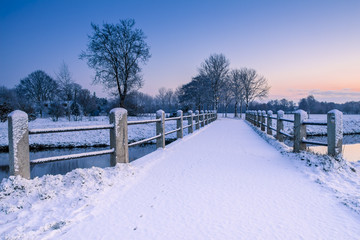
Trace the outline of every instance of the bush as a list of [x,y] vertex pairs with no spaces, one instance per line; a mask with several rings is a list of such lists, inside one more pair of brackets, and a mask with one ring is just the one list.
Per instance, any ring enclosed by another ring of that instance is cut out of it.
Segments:
[[58,121],[59,117],[61,117],[65,115],[65,109],[63,105],[58,102],[54,102],[50,104],[49,110],[49,114],[51,117],[53,121]]

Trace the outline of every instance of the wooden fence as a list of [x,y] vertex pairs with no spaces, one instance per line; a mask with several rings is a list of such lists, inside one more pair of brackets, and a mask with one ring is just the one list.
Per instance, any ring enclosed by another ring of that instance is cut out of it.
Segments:
[[[284,118],[284,112],[280,109],[275,116],[274,116],[272,111],[264,112],[266,111],[246,111],[246,120],[258,127],[264,132],[266,129],[267,134],[272,135],[274,130],[276,133],[276,139],[283,143],[285,136],[293,141],[293,151],[298,152],[302,150],[306,150],[306,144],[324,146],[328,146],[328,155],[336,156],[342,153],[343,131],[343,113],[335,109],[327,112],[327,122],[317,121],[310,121],[306,112],[302,110],[297,110],[294,114],[294,120],[290,119]],[[323,126],[327,128],[327,142],[319,142],[306,139],[307,134],[306,131],[306,125],[312,125]],[[293,123],[293,135],[284,131],[284,122],[288,122]],[[273,127],[273,120],[275,121],[277,127]]]
[[[211,111],[195,111],[195,115],[191,110],[185,117],[182,110],[177,111],[176,117],[165,118],[165,112],[161,110],[156,111],[156,119],[151,120],[131,121],[127,121],[127,110],[122,108],[115,108],[110,111],[109,124],[101,125],[74,127],[38,129],[28,129],[28,114],[19,110],[14,111],[8,115],[9,160],[10,175],[18,175],[25,178],[30,179],[30,165],[86,157],[110,154],[110,163],[112,167],[119,163],[129,163],[129,158],[128,147],[137,145],[154,140],[156,140],[156,144],[157,148],[165,148],[165,136],[176,132],[178,139],[183,137],[183,129],[187,128],[189,134],[198,129],[216,120],[217,114]],[[30,160],[29,155],[29,134],[38,134],[57,133],[79,131],[99,130],[110,129],[110,149],[100,151],[51,157]],[[150,123],[156,123],[156,135],[152,137],[128,144],[128,125],[147,124]],[[165,121],[177,121],[177,128],[165,133]],[[187,125],[183,125],[185,119],[187,119]]]

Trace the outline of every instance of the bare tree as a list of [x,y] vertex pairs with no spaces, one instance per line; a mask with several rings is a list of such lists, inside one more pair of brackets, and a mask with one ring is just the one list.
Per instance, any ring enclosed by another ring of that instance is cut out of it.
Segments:
[[155,97],[158,103],[160,108],[164,110],[164,111],[171,112],[173,106],[174,100],[174,91],[171,89],[166,89],[165,87],[161,87],[158,91],[158,93]]
[[117,24],[103,24],[102,29],[98,25],[91,23],[93,34],[87,38],[89,38],[89,42],[87,47],[87,51],[83,51],[80,55],[80,59],[86,59],[88,66],[94,69],[96,73],[95,76],[94,83],[103,83],[107,88],[112,89],[116,88],[120,99],[120,106],[124,108],[124,103],[126,96],[130,91],[139,89],[143,83],[141,73],[140,63],[146,63],[149,58],[150,58],[149,47],[145,41],[145,36],[142,30],[134,28],[135,22],[133,19],[126,19]]
[[220,90],[229,70],[229,60],[222,54],[212,54],[209,58],[204,61],[201,65],[199,72],[202,77],[209,80],[212,92],[212,100],[214,105],[214,109],[217,110],[217,107],[219,99]]
[[225,111],[225,117],[227,117],[227,113],[229,105],[230,105],[233,100],[233,96],[234,96],[232,89],[231,82],[229,77],[227,77],[224,81],[222,85],[222,87],[220,91],[220,96],[222,101],[224,105]]
[[200,111],[201,110],[205,108],[205,105],[207,105],[212,102],[212,98],[210,85],[208,80],[205,76],[199,75],[195,77],[194,77],[191,82],[184,85],[180,88],[177,90],[177,94],[179,102],[183,109],[196,109]]
[[17,85],[16,89],[19,95],[24,97],[36,104],[37,109],[42,117],[44,104],[47,100],[48,101],[54,100],[57,94],[58,90],[58,83],[43,71],[38,70],[28,75],[26,78],[21,80],[19,85]]
[[158,91],[158,93],[155,97],[158,102],[159,102],[160,108],[164,108],[165,107],[166,99],[166,91],[167,91],[165,87],[161,87]]
[[74,92],[73,86],[74,80],[73,82],[72,76],[67,65],[63,62],[59,69],[59,73],[55,73],[57,82],[59,86],[59,91],[60,89],[61,94],[60,96],[62,100],[69,101],[73,100],[73,90]]
[[255,69],[242,68],[240,71],[241,73],[241,79],[243,86],[243,93],[244,99],[246,106],[246,110],[248,110],[249,103],[253,101],[257,98],[263,98],[267,96],[270,88],[268,85],[267,80],[263,77],[258,75]]
[[173,104],[174,100],[173,101],[174,95],[174,93],[172,89],[168,89],[166,92],[165,96],[166,102],[168,109],[169,112],[171,112],[173,107],[172,108]]
[[242,108],[243,96],[243,85],[241,79],[241,72],[239,69],[235,69],[230,71],[229,77],[231,84],[231,89],[233,93],[234,99],[234,117],[238,117],[238,111],[237,113],[239,102],[240,104],[240,119],[241,117]]

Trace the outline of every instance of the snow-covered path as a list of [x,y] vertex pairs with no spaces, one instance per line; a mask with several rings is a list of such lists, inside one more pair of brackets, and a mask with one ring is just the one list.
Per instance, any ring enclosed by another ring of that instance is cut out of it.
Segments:
[[220,119],[199,132],[174,143],[165,149],[157,151],[133,163],[143,169],[128,188],[124,189],[113,187],[98,197],[96,205],[84,215],[68,227],[58,232],[53,232],[52,237],[64,239],[360,239],[360,218],[338,202],[332,194],[310,180],[276,150],[262,139],[248,126],[242,120]]

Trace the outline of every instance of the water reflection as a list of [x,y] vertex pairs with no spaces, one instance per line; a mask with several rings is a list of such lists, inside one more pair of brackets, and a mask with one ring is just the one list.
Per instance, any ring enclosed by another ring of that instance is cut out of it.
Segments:
[[[343,156],[347,161],[354,162],[360,161],[360,145],[359,143],[357,144],[349,144],[343,145],[343,150],[342,148]],[[322,154],[327,154],[327,147],[321,146],[310,146],[309,149],[314,152]]]
[[[40,177],[46,174],[65,174],[77,168],[90,168],[94,166],[104,168],[110,166],[110,155],[100,155],[102,156],[97,156],[75,159],[68,160],[56,162],[44,163],[31,166],[30,170],[31,178]],[[30,152],[30,159],[35,159],[47,157],[65,155],[72,154],[95,151],[104,150],[109,148],[97,148],[92,147],[88,148],[59,149],[55,149],[44,151]],[[134,146],[129,148],[129,162],[133,161],[151,152],[156,150],[156,144],[146,144],[144,145]],[[9,156],[8,153],[0,153],[0,181],[5,177],[9,177],[9,166],[8,168],[9,160],[8,161]]]
[[[357,135],[344,135],[343,140],[343,150],[342,148],[343,156],[344,158],[349,161],[354,162],[360,161],[360,134],[355,134]],[[327,154],[327,146],[316,146],[308,144],[309,150],[320,154]],[[311,137],[307,137],[307,139],[314,141],[327,143],[327,136],[313,136]],[[289,146],[293,147],[293,141],[286,139],[284,143]]]

